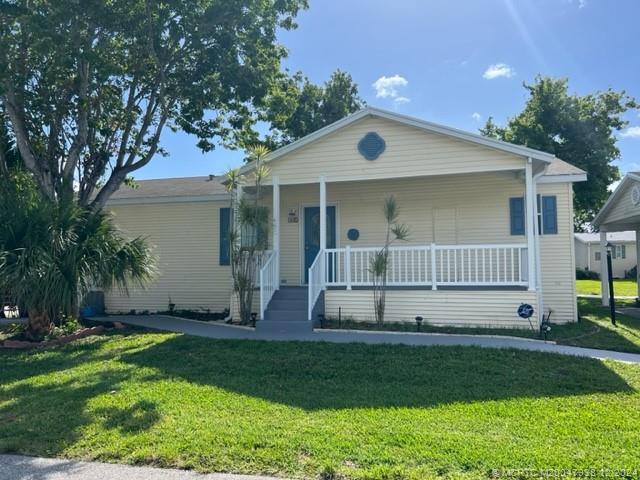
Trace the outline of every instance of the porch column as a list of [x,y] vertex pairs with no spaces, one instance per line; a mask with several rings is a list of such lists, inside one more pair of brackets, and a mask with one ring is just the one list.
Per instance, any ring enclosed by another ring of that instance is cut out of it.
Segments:
[[[326,186],[325,177],[321,176],[319,179],[320,187],[320,203],[319,207],[320,223],[320,254],[323,255],[326,248]],[[323,288],[326,288],[325,262],[321,258],[321,275]]]
[[273,191],[272,195],[273,205],[272,209],[273,223],[273,251],[276,256],[276,289],[279,289],[280,281],[280,193],[279,178],[275,175],[272,179],[272,185]]
[[[636,244],[636,256],[637,262],[639,258],[640,260],[640,229],[639,229],[635,231],[636,239],[635,246]],[[636,268],[637,271],[636,280],[638,284],[637,294],[637,298],[640,298],[640,269]]]
[[528,291],[536,291],[536,265],[535,232],[537,227],[535,213],[535,206],[536,202],[533,182],[532,163],[532,159],[528,157],[525,169],[525,190],[526,212],[527,255],[528,281]]
[[600,236],[600,252],[601,270],[600,274],[601,280],[601,288],[602,306],[609,306],[609,295],[608,297],[609,290],[608,279],[607,256],[607,250],[606,246],[607,242],[606,235],[606,231],[603,231],[601,227]]
[[319,180],[320,184],[320,213],[319,211],[320,219],[320,244],[319,246],[321,251],[326,249],[326,186],[325,177],[321,176]]

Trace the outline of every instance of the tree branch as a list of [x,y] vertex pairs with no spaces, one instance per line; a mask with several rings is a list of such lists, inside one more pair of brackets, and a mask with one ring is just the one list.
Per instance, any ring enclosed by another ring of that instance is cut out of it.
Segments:
[[128,163],[123,166],[114,168],[109,179],[103,188],[99,191],[91,205],[93,211],[102,209],[108,200],[120,187],[129,174],[143,167],[149,163],[157,151],[158,146],[161,134],[168,118],[168,109],[162,113],[162,114],[154,133],[150,141],[150,148],[143,158],[137,162]]
[[89,72],[89,62],[81,58],[78,65],[79,85],[79,90],[77,128],[77,133],[70,149],[68,157],[62,172],[62,181],[68,184],[72,184],[73,176],[75,169],[79,162],[81,153],[87,145],[88,131],[89,105],[88,94]]
[[42,191],[49,200],[55,200],[55,193],[51,173],[48,169],[42,168],[32,149],[30,140],[25,123],[24,114],[17,101],[14,88],[10,81],[6,81],[4,102],[6,107],[6,111],[13,128],[16,139],[16,144],[25,165],[34,175]]

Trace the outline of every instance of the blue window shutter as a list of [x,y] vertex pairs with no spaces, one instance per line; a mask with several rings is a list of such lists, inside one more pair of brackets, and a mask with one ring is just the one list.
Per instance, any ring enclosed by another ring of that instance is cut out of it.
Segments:
[[621,257],[622,259],[626,259],[626,245],[622,245],[621,248]]
[[558,234],[557,215],[557,202],[555,196],[542,196],[543,230],[543,234]]
[[220,208],[219,237],[219,265],[230,265],[230,225],[231,215],[230,208]]
[[514,197],[510,199],[510,223],[511,235],[525,235],[525,222],[524,199],[523,197]]

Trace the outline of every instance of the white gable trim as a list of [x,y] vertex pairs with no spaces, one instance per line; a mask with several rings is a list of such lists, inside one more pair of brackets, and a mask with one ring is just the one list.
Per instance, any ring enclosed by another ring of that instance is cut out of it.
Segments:
[[[369,116],[382,118],[426,131],[443,135],[524,157],[539,160],[548,164],[555,159],[554,155],[548,153],[471,133],[461,130],[384,110],[372,107],[367,107],[352,114],[271,153],[264,158],[264,162],[270,162],[299,149],[336,131]],[[253,162],[241,168],[242,174],[253,169]]]
[[539,184],[568,183],[587,181],[587,174],[576,174],[554,175],[544,175],[537,180],[538,185]]
[[627,184],[633,181],[640,182],[640,176],[632,173],[628,173],[622,180],[614,192],[610,196],[604,205],[593,220],[593,225],[598,228],[604,221],[609,211],[613,206],[615,202],[621,194]]

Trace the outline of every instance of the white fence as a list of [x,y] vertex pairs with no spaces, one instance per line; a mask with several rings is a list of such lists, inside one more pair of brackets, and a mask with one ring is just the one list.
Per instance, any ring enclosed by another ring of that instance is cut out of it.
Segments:
[[[387,272],[387,285],[392,286],[431,286],[434,290],[439,286],[528,286],[527,263],[527,246],[523,244],[483,245],[438,245],[432,244],[421,246],[394,246],[389,248],[389,260]],[[325,266],[324,279],[326,286],[372,286],[373,276],[370,270],[371,261],[380,250],[380,247],[347,248],[329,249],[324,251]],[[309,286],[311,290],[311,269]]]

